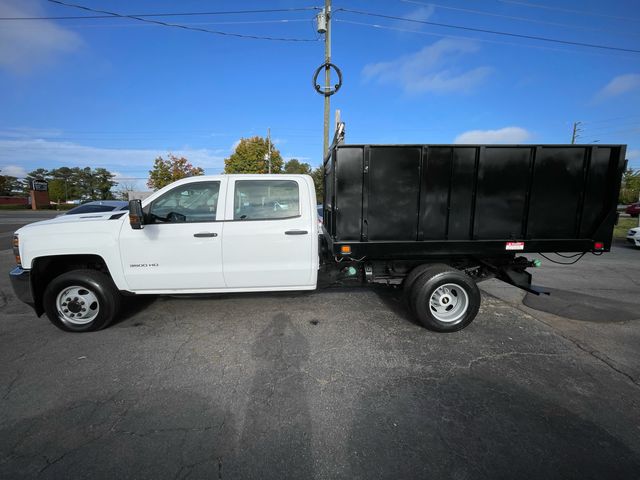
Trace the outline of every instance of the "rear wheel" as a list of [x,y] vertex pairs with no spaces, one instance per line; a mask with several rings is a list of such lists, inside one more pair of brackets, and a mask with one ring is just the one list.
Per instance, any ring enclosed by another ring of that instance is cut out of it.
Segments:
[[93,270],[75,270],[61,275],[52,280],[46,288],[43,297],[45,311],[50,321],[60,329],[72,332],[85,332],[99,330],[108,326],[115,318],[120,308],[120,295],[109,275]]
[[472,322],[479,310],[481,296],[476,283],[466,274],[447,266],[435,266],[425,270],[415,281],[410,292],[410,305],[415,316],[427,329],[439,332],[451,332],[461,330]]

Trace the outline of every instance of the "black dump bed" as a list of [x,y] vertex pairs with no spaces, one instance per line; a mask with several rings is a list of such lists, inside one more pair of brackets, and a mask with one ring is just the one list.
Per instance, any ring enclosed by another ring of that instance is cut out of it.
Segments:
[[609,249],[617,216],[616,208],[622,174],[625,167],[625,145],[333,145],[325,163],[324,223],[330,251],[339,256],[342,246],[350,246],[352,258],[411,258],[435,255],[492,255],[513,252],[579,252]]

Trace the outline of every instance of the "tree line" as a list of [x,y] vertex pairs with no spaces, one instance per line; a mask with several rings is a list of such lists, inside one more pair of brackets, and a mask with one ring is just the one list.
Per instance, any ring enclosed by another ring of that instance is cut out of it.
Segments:
[[28,173],[23,180],[12,176],[0,175],[0,195],[24,195],[28,193],[33,180],[47,180],[50,200],[56,202],[65,202],[71,200],[106,200],[114,198],[113,187],[118,184],[112,179],[116,176],[104,168],[76,167],[59,167],[61,168],[49,169],[39,168]]

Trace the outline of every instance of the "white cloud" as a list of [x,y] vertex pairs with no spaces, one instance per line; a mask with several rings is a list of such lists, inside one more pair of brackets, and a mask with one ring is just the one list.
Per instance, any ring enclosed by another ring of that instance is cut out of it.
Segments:
[[[144,174],[152,167],[154,159],[158,156],[166,156],[168,149],[132,149],[102,148],[83,145],[71,142],[52,141],[41,139],[0,139],[0,165],[23,165],[28,171],[39,167],[46,168],[53,168],[63,166],[79,166],[102,167],[110,170],[144,172]],[[185,148],[170,150],[174,155],[186,157],[193,165],[204,168],[207,173],[216,174],[224,169],[224,157],[220,155],[220,150]]]
[[[425,21],[429,19],[434,12],[435,8],[432,4],[427,6],[421,6],[415,9],[402,17],[403,18],[409,20],[421,21]],[[405,29],[409,26],[412,26],[413,29],[418,29],[422,27],[419,23],[415,22],[395,21],[396,27]]]
[[520,127],[506,127],[501,129],[491,130],[473,130],[462,133],[455,138],[454,143],[459,144],[493,144],[512,143],[514,144],[526,142],[531,138],[531,134],[527,130]]
[[4,165],[0,167],[0,175],[12,176],[18,178],[23,178],[27,175],[27,171],[22,166],[12,165]]
[[[4,21],[0,30],[0,68],[19,73],[25,73],[54,61],[58,56],[78,49],[82,44],[81,38],[70,30],[61,27],[51,21],[16,21]],[[46,12],[33,0],[3,0],[0,4],[0,17],[22,17],[43,16]]]
[[629,161],[633,161],[640,160],[640,149],[635,149],[627,151],[626,157]]
[[603,89],[598,92],[597,97],[603,98],[617,96],[640,88],[640,74],[625,74],[614,77]]
[[413,94],[429,92],[437,93],[456,92],[468,92],[487,77],[492,69],[486,66],[482,66],[465,70],[458,66],[460,58],[478,51],[479,47],[475,42],[471,41],[452,39],[442,39],[414,53],[405,55],[395,60],[369,64],[365,66],[362,72],[365,80],[385,85],[399,85],[405,92]]
[[239,145],[240,144],[242,139],[237,139],[232,145],[229,150],[233,153]]

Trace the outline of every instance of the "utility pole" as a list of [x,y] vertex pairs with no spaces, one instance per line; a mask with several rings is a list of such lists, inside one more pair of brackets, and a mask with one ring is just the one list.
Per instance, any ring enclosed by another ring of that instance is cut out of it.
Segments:
[[[325,45],[325,93],[330,89],[331,75],[330,65],[331,61],[331,0],[325,0],[325,6],[324,11],[326,22]],[[323,160],[327,156],[329,145],[329,134],[330,112],[330,96],[325,95],[324,100],[324,133],[323,156]]]
[[583,123],[579,121],[573,123],[573,130],[572,135],[571,144],[575,144],[576,141],[580,135],[581,130],[579,126]]
[[270,132],[270,128],[268,128],[267,143],[268,150],[267,152],[268,172],[270,175],[271,173],[271,147]]

